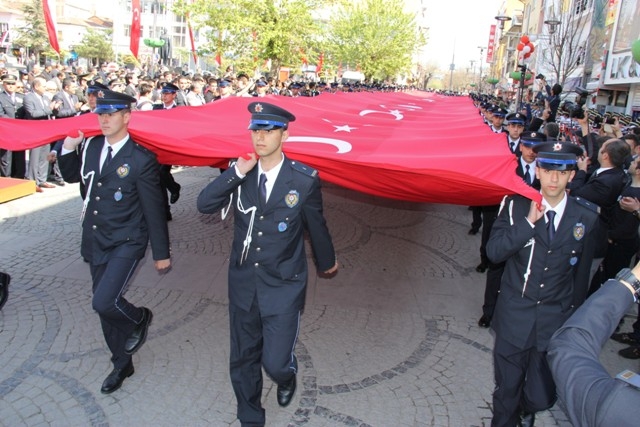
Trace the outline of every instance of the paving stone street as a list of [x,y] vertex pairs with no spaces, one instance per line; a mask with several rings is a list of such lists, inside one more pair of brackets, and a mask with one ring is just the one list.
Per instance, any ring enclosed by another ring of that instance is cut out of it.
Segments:
[[[169,223],[174,267],[166,276],[157,274],[148,255],[131,283],[126,297],[135,304],[150,307],[155,315],[146,344],[134,356],[135,374],[126,380],[121,389],[107,396],[100,393],[101,383],[112,368],[97,315],[92,310],[89,268],[79,255],[81,201],[76,183],[0,204],[0,269],[12,275],[9,300],[0,313],[0,426],[240,426],[228,373],[229,340],[227,290],[227,270],[234,220],[197,213],[196,199],[201,189],[219,174],[218,168],[174,168],[174,177],[182,186],[181,199],[172,207],[173,221]],[[375,427],[428,426],[490,426],[493,383],[492,332],[478,327],[486,276],[475,271],[479,258],[480,235],[467,235],[472,215],[466,206],[411,203],[378,198],[325,183],[323,190],[325,213],[338,255],[340,270],[333,279],[317,277],[307,244],[310,270],[307,298],[297,350],[299,362],[298,389],[291,405],[281,409],[276,403],[276,385],[265,376],[263,398],[268,426],[371,426]],[[612,374],[627,368],[638,371],[639,363],[616,355],[623,345],[610,341],[601,358]],[[570,426],[558,405],[536,417],[536,426]],[[622,328],[630,329],[631,316]]]

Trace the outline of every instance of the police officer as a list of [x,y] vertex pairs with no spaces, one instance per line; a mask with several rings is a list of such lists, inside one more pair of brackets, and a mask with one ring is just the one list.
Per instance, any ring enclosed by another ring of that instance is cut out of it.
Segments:
[[317,171],[301,163],[288,159],[282,152],[283,143],[288,138],[288,124],[296,119],[294,115],[278,106],[262,102],[252,102],[248,107],[252,114],[249,127],[255,152],[249,153],[203,189],[198,198],[197,205],[200,212],[210,214],[219,210],[231,200],[235,204],[234,221],[234,239],[229,265],[229,302],[231,343],[230,356],[230,375],[237,401],[237,416],[243,426],[264,426],[265,412],[261,405],[262,381],[262,368],[278,384],[277,401],[280,406],[288,406],[296,389],[297,360],[294,353],[301,311],[304,303],[307,275],[304,235],[308,231],[318,270],[332,275],[338,268],[333,244],[323,215],[322,198]]
[[597,208],[585,200],[568,196],[566,192],[567,185],[574,175],[578,155],[582,155],[582,149],[574,144],[544,142],[536,146],[537,158],[536,174],[540,181],[542,201],[540,205],[521,196],[507,197],[504,201],[487,245],[487,254],[494,263],[506,262],[491,326],[495,332],[494,365],[496,387],[493,394],[493,412],[492,426],[533,425],[536,412],[552,407],[556,400],[555,386],[546,359],[547,348],[551,336],[586,298],[591,263],[593,258],[598,221]]
[[492,117],[491,115],[491,120],[490,129],[495,133],[501,133],[506,132],[503,126],[505,118],[507,112],[504,108],[498,107],[494,107],[491,111]]
[[84,138],[82,133],[76,138],[66,137],[58,163],[67,182],[83,181],[86,186],[83,211],[81,253],[84,259],[89,262],[93,285],[92,305],[99,315],[105,339],[112,355],[113,369],[103,382],[101,392],[107,394],[119,389],[125,379],[135,373],[131,356],[144,344],[152,317],[152,311],[145,307],[136,307],[124,298],[124,292],[146,250],[150,239],[156,270],[166,272],[171,268],[168,228],[163,209],[158,170],[159,166],[153,153],[135,143],[129,136],[128,127],[135,98],[121,93],[105,91],[99,93],[95,110],[103,135],[89,139],[79,148]]
[[507,130],[507,141],[510,149],[515,155],[520,155],[519,147],[520,143],[520,135],[523,133],[527,119],[526,115],[518,112],[516,113],[511,113],[506,116]]

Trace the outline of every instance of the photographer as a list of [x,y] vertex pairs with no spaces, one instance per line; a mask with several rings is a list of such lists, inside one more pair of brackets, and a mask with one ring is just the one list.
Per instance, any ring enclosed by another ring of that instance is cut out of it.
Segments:
[[632,302],[637,301],[640,284],[640,263],[631,270],[623,269],[614,280],[607,281],[597,292],[587,299],[552,337],[548,349],[547,359],[556,384],[558,397],[573,426],[593,426],[614,425],[620,427],[637,425],[640,418],[640,390],[610,376],[599,360],[599,355],[604,344],[618,325],[619,320],[624,316]]
[[542,86],[543,86],[547,95],[546,99],[548,102],[548,107],[550,111],[549,117],[547,121],[556,121],[556,115],[560,105],[560,95],[563,89],[561,85],[556,83],[551,87],[547,84],[545,75],[539,74],[538,76]]

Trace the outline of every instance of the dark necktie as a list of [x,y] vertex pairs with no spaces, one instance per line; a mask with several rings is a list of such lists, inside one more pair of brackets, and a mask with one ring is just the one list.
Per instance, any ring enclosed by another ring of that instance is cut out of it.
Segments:
[[259,182],[259,186],[262,204],[265,205],[267,200],[267,196],[266,183],[267,179],[265,173],[261,173],[260,175]]
[[532,182],[532,180],[530,172],[530,165],[528,164],[526,165],[525,166],[525,170],[526,168],[525,175],[527,184],[529,184],[529,186]]
[[556,231],[555,227],[554,220],[556,213],[556,212],[551,210],[546,213],[548,220],[547,228],[549,240],[553,240]]
[[515,141],[510,141],[510,150],[513,152],[515,152],[516,145]]
[[101,171],[107,166],[112,159],[112,148],[110,145],[108,148],[108,151],[102,166]]

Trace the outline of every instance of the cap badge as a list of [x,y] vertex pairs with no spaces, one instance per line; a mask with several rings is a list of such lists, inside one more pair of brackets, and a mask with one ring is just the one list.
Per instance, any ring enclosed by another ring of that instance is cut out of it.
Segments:
[[117,169],[117,173],[120,178],[124,178],[129,175],[130,170],[130,166],[127,164],[123,164]]
[[100,98],[104,98],[104,93],[101,89],[99,92],[98,90],[97,97]]
[[254,108],[254,111],[257,113],[261,113],[263,110],[263,106],[259,103],[257,103]]
[[584,237],[585,231],[585,225],[581,223],[576,223],[573,228],[573,235],[575,239],[575,240],[579,241],[580,240]]
[[555,143],[553,146],[553,151],[561,151],[562,149],[562,144],[560,143]]
[[288,207],[291,208],[295,207],[298,204],[299,200],[299,193],[295,190],[290,190],[288,194],[285,197],[285,202]]

